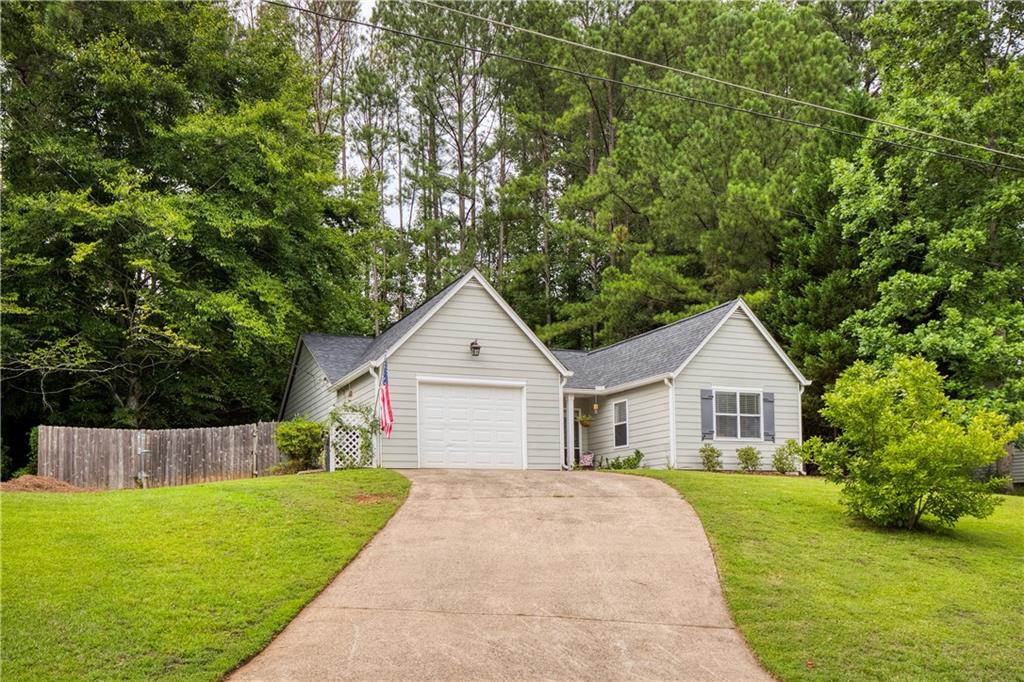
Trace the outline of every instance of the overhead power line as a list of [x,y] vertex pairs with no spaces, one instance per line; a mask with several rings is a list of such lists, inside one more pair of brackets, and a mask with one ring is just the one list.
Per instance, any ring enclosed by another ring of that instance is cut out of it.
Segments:
[[1024,167],[996,163],[881,137],[867,135],[817,123],[790,118],[779,115],[669,91],[645,85],[588,73],[523,57],[510,55],[399,29],[354,19],[336,17],[276,0],[263,0],[270,4],[336,21],[340,21],[421,41],[476,53],[480,55],[496,58],[562,73],[583,79],[616,85],[631,89],[660,95],[693,103],[814,129],[845,136],[893,146],[992,168],[1011,170],[1024,173]]
[[753,94],[856,119],[894,129],[1017,159],[1024,160],[1024,155],[938,134],[828,106],[768,91],[668,65],[658,63],[554,35],[548,34],[529,28],[512,24],[427,0],[415,0],[420,3],[437,9],[482,21],[511,30],[558,42],[570,46],[618,58],[638,64],[667,70],[687,77],[699,79],[748,92]]

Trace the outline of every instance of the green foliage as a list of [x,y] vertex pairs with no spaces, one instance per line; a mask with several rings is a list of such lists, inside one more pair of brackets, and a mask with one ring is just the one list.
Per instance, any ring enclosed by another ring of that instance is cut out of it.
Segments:
[[[300,470],[323,466],[323,460],[325,441],[324,426],[317,422],[300,417],[296,417],[288,421],[280,422],[275,429],[274,438],[279,451],[283,454],[293,468]],[[279,473],[287,473],[283,470]]]
[[760,467],[761,452],[755,447],[751,446],[745,446],[737,449],[736,454],[737,458],[742,469],[747,473],[758,471]]
[[4,492],[0,497],[3,546],[1,560],[4,626],[0,632],[5,680],[217,680],[256,654],[326,586],[388,520],[408,493],[409,481],[394,471],[367,470],[239,480],[132,491],[66,494]]
[[626,456],[618,456],[606,462],[602,462],[599,468],[610,470],[630,470],[639,468],[645,455],[637,448],[632,455]]
[[786,474],[791,473],[797,470],[797,466],[802,458],[802,449],[800,444],[795,439],[788,439],[783,445],[777,448],[773,454],[772,461],[772,466],[775,471],[781,474]]
[[[877,301],[851,314],[842,329],[857,340],[860,357],[891,362],[899,355],[920,355],[936,362],[948,378],[945,385],[954,397],[1007,414],[1014,420],[1024,419],[1024,308],[1024,244],[1019,231],[1024,218],[1024,174],[865,142],[852,159],[837,161],[833,190],[838,196],[835,213],[844,225],[844,237],[857,245],[860,262],[854,276],[877,291]],[[978,3],[891,3],[865,21],[865,30],[873,48],[871,56],[885,84],[881,118],[1018,153],[1024,146],[1024,82],[1020,52],[1015,49],[1022,14],[1021,7],[995,12]],[[983,160],[1000,162],[1000,156],[966,153]]]
[[721,450],[710,443],[704,443],[699,450],[699,453],[703,468],[708,471],[717,471],[722,469],[722,454]]
[[1009,425],[1005,416],[981,408],[970,414],[944,394],[943,380],[934,363],[919,357],[898,356],[890,365],[856,363],[841,375],[833,390],[826,394],[824,416],[842,432],[837,441],[826,445],[816,441],[811,450],[820,470],[829,480],[842,486],[842,500],[851,512],[879,525],[914,528],[926,514],[943,526],[952,527],[962,516],[986,517],[991,514],[998,499],[991,494],[1005,484],[1005,479],[979,480],[979,471],[1005,454],[1004,446],[1019,435],[1024,425]]
[[265,5],[253,26],[241,26],[227,5],[212,3],[7,3],[0,7],[4,29],[3,115],[9,123],[4,136],[3,313],[4,403],[19,406],[3,412],[5,441],[39,423],[152,427],[213,425],[272,418],[298,333],[308,331],[367,331],[367,308],[362,301],[361,231],[378,223],[371,202],[356,187],[342,196],[335,170],[338,139],[313,133],[306,98],[311,86],[307,67],[294,51],[292,26],[283,12]]

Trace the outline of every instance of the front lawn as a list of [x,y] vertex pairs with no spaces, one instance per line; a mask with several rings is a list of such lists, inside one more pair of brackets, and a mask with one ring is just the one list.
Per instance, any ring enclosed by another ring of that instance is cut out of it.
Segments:
[[394,472],[376,469],[234,481],[160,489],[90,493],[3,493],[0,505],[2,512],[2,674],[4,680],[133,679],[216,679],[259,651],[360,549],[380,529],[406,497],[409,481]]
[[777,477],[648,470],[641,473],[670,483],[695,507],[711,540],[729,604],[736,622],[765,666],[780,679],[905,680],[1010,680],[1024,677],[1024,498],[1007,497],[991,518],[962,520],[951,533],[878,530],[851,519],[839,508],[838,488],[816,478]]

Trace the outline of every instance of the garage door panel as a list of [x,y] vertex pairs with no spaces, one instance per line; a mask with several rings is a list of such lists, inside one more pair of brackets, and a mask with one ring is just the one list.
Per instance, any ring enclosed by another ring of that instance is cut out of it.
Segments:
[[449,384],[422,383],[419,390],[420,440],[420,462],[423,467],[508,468],[521,468],[523,459],[523,438],[522,389],[518,387],[495,387]]

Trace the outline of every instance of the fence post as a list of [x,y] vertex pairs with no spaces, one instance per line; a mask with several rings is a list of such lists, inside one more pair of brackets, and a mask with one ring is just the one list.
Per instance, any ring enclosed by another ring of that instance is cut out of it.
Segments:
[[143,489],[147,488],[146,480],[147,476],[145,468],[146,466],[146,455],[151,452],[146,446],[148,445],[146,437],[146,432],[143,430],[135,430],[137,446],[136,448],[139,460],[139,472],[137,477],[140,482]]

